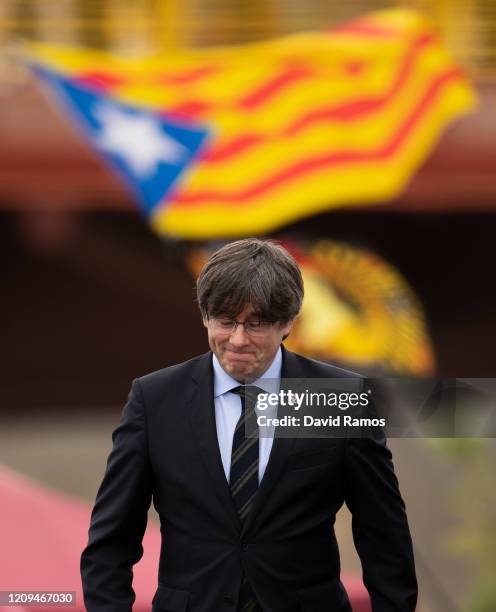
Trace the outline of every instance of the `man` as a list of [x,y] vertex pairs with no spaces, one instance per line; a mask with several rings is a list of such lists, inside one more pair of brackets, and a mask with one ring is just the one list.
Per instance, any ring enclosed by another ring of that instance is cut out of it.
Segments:
[[249,239],[231,243],[214,253],[202,271],[197,283],[198,301],[212,352],[134,380],[121,422],[113,435],[113,448],[92,515],[88,546],[83,553],[81,567],[86,607],[91,612],[129,611],[133,604],[132,567],[142,556],[141,542],[152,497],[161,522],[162,546],[154,610],[201,612],[243,611],[284,612],[351,611],[349,601],[340,579],[339,555],[333,528],[336,513],[345,501],[353,516],[353,533],[374,612],[407,612],[415,609],[417,590],[411,542],[405,511],[386,443],[370,438],[357,439],[286,437],[244,437],[244,423],[249,419],[248,391],[262,387],[264,379],[357,377],[352,373],[293,354],[281,347],[300,309],[303,296],[303,281],[297,264],[283,248],[269,241]]

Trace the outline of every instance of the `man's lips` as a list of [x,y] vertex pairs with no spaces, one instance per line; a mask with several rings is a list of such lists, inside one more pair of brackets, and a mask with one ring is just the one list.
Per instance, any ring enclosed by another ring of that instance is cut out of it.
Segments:
[[252,358],[252,353],[240,352],[233,351],[226,348],[225,353],[227,357],[231,360],[244,361],[246,361]]

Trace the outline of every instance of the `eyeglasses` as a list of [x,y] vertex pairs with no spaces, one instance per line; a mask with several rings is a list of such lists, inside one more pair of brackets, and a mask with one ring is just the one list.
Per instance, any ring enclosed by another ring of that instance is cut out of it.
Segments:
[[211,318],[210,320],[217,331],[222,333],[229,334],[234,333],[238,325],[243,325],[247,334],[251,336],[265,336],[270,330],[274,323],[272,322],[261,320],[251,320],[243,322],[224,318]]

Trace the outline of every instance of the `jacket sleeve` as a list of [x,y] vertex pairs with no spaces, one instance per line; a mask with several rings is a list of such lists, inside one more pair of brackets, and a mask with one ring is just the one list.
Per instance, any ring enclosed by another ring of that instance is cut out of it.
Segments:
[[109,457],[105,474],[98,492],[90,523],[88,544],[82,554],[81,563],[81,572],[85,605],[88,612],[130,612],[136,595],[132,588],[133,566],[143,555],[142,540],[147,522],[147,513],[151,502],[152,488],[152,473],[148,458],[146,424],[143,396],[139,380],[134,380],[119,425],[112,434],[113,447]]
[[417,598],[417,586],[412,545],[405,509],[394,471],[391,453],[382,434],[377,436],[352,439],[346,441],[346,451],[345,500],[352,514],[352,526],[354,542],[362,564],[364,583],[370,595],[373,612],[409,612],[415,610]]

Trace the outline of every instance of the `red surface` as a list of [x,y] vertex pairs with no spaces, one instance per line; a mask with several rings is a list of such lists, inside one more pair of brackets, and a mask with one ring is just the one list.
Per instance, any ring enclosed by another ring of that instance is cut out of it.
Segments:
[[[1,545],[0,568],[0,590],[47,590],[76,591],[76,606],[67,609],[74,610],[84,610],[79,570],[79,560],[81,552],[86,543],[91,508],[85,504],[71,499],[64,495],[50,490],[29,479],[6,468],[0,466],[0,539]],[[156,579],[160,546],[160,532],[157,525],[149,523],[144,539],[144,554],[142,560],[135,566],[134,589],[137,595],[134,610],[150,610],[152,598],[156,588]],[[351,598],[354,612],[368,612],[370,608],[367,594],[360,579],[345,576],[343,580]],[[26,609],[9,607],[10,612]],[[41,607],[31,608],[40,611]]]

